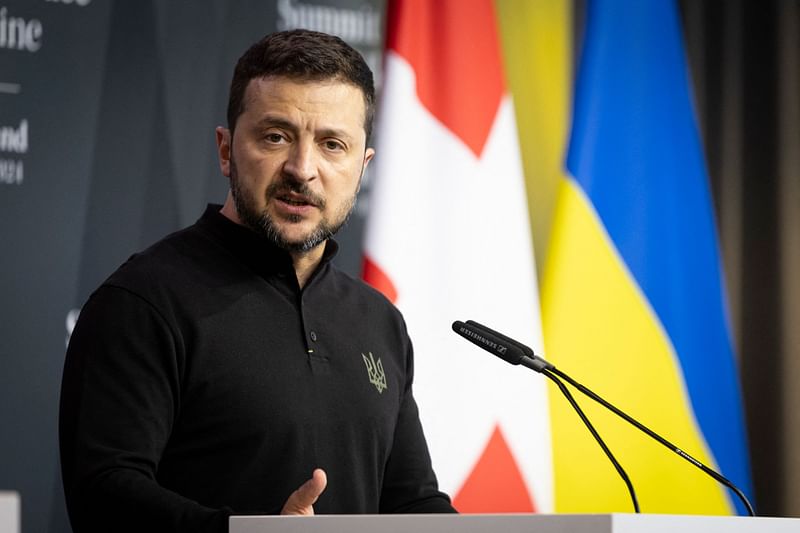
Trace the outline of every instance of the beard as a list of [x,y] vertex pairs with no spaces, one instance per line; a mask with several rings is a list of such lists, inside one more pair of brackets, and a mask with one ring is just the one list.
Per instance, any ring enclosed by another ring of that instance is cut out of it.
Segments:
[[[241,186],[235,161],[231,158],[230,183],[232,196],[239,217],[243,224],[265,238],[276,246],[289,252],[307,253],[337,233],[348,220],[354,209],[358,190],[339,207],[330,220],[324,217],[315,228],[299,240],[289,240],[267,211],[268,202],[282,193],[292,192],[303,195],[322,211],[326,205],[326,200],[311,190],[306,183],[282,174],[280,180],[270,184],[265,193],[265,207],[260,209],[250,194]],[[289,223],[299,223],[303,218],[295,214],[287,218]]]

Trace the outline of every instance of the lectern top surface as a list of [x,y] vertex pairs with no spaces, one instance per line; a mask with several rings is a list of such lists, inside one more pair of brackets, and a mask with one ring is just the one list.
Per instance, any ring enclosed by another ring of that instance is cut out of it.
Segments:
[[800,533],[800,519],[779,518],[723,517],[675,515],[632,514],[538,515],[524,514],[500,515],[323,515],[311,517],[251,516],[231,516],[230,533],[406,533],[410,531],[418,533],[659,533],[776,533]]

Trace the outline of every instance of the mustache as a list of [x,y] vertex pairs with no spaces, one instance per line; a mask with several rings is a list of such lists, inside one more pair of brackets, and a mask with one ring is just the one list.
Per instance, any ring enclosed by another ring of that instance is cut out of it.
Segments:
[[266,194],[267,198],[272,198],[290,195],[295,199],[300,196],[303,201],[316,207],[321,209],[325,207],[326,201],[324,197],[314,192],[305,182],[295,180],[285,177],[284,178],[269,185],[266,190]]

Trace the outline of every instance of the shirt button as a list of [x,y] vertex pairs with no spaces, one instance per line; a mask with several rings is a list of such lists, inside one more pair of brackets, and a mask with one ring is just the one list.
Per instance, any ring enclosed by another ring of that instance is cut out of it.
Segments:
[[313,331],[310,332],[310,337],[312,341],[316,342],[317,340],[317,334]]

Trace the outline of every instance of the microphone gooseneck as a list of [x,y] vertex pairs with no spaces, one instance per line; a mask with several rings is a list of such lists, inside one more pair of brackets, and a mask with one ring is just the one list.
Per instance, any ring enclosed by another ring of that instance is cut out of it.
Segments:
[[[491,339],[504,345],[506,352],[511,351],[515,354],[515,362],[499,355],[482,344],[474,341],[473,343],[516,365],[520,364],[543,374],[555,382],[582,418],[586,418],[574,400],[570,400],[566,387],[558,378],[565,380],[579,391],[615,414],[664,446],[734,492],[744,504],[750,516],[756,516],[752,506],[742,491],[729,480],[646,426],[598,395],[534,353],[530,348],[515,340],[510,338],[476,322],[470,320],[465,323],[459,321],[453,322],[453,329],[462,336],[471,340],[458,330],[463,328],[470,331],[471,335]],[[632,487],[628,487],[634,501],[634,507],[638,510],[638,504],[632,491]],[[596,433],[586,419],[586,423],[593,435]],[[607,453],[617,468],[619,464]],[[602,441],[598,440],[602,448],[606,449]],[[625,484],[630,484],[628,479]]]
[[554,367],[550,371],[569,383],[582,393],[634,426],[658,442],[734,492],[744,504],[750,516],[755,516],[754,509],[742,491],[729,480],[646,426],[598,395],[563,372]]
[[614,456],[570,392],[561,380],[554,376],[549,370],[546,369],[541,372],[555,383],[567,399],[591,433],[613,465],[627,487],[635,512],[640,514],[640,509],[637,497],[631,481],[627,473]]
[[515,365],[521,364],[545,375],[555,383],[570,403],[610,461],[624,482],[628,490],[636,513],[640,512],[638,501],[634,488],[627,473],[615,457],[570,392],[560,379],[551,373],[547,367],[552,365],[535,355],[531,349],[500,333],[473,321],[461,322],[456,320],[452,325],[453,331],[478,346],[499,357],[509,363]]

